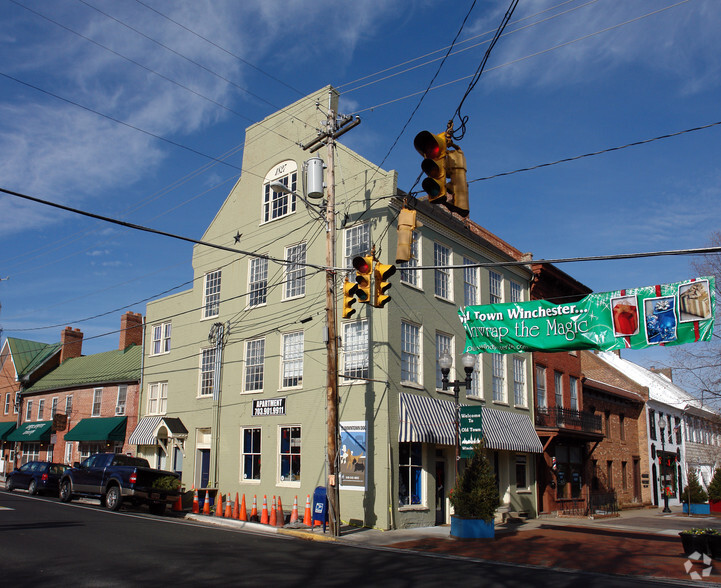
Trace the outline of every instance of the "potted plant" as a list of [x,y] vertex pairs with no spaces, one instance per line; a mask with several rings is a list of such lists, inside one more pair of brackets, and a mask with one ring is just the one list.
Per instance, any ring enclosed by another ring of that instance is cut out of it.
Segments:
[[705,554],[708,550],[707,536],[704,529],[698,528],[691,528],[683,531],[679,533],[682,543],[685,555],[690,555],[694,553]]
[[721,468],[716,468],[713,476],[708,488],[708,495],[711,512],[717,512],[721,513]]
[[714,559],[721,559],[721,531],[713,528],[707,528],[703,530],[706,541],[707,551],[705,552]]
[[468,462],[465,469],[456,481],[456,485],[449,495],[449,499],[454,509],[454,514],[451,518],[451,536],[459,538],[493,538],[495,534],[494,529],[495,512],[499,504],[499,498],[494,474],[491,466],[484,454],[482,444],[474,446],[474,454]]
[[688,484],[683,490],[681,497],[684,513],[699,514],[710,514],[710,508],[707,502],[708,496],[699,482],[696,470],[690,470],[688,476]]

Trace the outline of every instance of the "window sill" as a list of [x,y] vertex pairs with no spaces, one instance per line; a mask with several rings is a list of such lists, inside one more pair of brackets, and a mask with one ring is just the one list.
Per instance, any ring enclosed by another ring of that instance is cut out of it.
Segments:
[[445,298],[439,295],[435,294],[434,293],[434,298],[439,301],[454,305],[455,305],[455,302],[451,299]]
[[[400,283],[410,288],[420,292],[424,292],[422,286],[415,285],[409,282],[403,281],[400,282]],[[400,272],[400,268],[396,268],[399,270]]]
[[480,396],[470,395],[466,395],[466,400],[472,400],[478,402],[485,402],[485,398],[484,398]]
[[276,487],[277,487],[300,488],[301,484],[300,481],[279,481],[276,483]]
[[498,401],[494,400],[491,402],[495,405],[510,407],[509,403],[505,401]]
[[524,405],[514,405],[514,408],[518,410],[530,411],[528,410],[530,410],[528,406]]
[[410,505],[406,506],[400,506],[398,509],[399,512],[427,512],[430,510],[427,506],[419,505]]
[[518,489],[516,490],[516,494],[523,495],[531,495],[532,493],[532,491],[530,489],[526,488],[522,489]]
[[412,382],[405,382],[401,381],[401,386],[409,388],[411,388],[419,390],[424,390],[424,389],[423,385],[418,383]]
[[255,479],[241,479],[240,482],[241,484],[258,485],[261,483],[261,480]]

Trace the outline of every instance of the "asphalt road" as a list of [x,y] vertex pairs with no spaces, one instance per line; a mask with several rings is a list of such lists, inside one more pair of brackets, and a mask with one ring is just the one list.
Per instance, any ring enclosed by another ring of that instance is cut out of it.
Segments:
[[96,506],[76,503],[64,504],[52,498],[32,497],[17,491],[13,493],[0,492],[0,577],[3,586],[138,586],[211,586],[230,585],[253,586],[463,586],[540,586],[597,588],[612,586],[668,586],[669,582],[654,582],[593,574],[575,573],[513,565],[485,563],[462,558],[409,552],[380,547],[354,546],[330,542],[315,542],[279,535],[257,534],[213,527],[170,517],[154,517],[142,509],[111,512]]

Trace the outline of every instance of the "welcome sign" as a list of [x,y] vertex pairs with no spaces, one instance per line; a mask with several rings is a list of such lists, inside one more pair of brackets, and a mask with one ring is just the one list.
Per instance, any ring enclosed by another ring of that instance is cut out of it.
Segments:
[[458,310],[466,333],[465,353],[509,353],[533,351],[557,352],[584,349],[605,351],[624,348],[641,349],[656,345],[673,345],[710,340],[713,332],[715,305],[715,277],[702,277],[683,282],[610,292],[591,294],[574,303],[554,304],[544,300],[503,304],[468,306]]

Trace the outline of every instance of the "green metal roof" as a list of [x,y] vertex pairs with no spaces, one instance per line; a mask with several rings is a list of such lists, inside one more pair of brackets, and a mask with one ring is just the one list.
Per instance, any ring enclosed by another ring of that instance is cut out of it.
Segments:
[[106,418],[86,418],[79,421],[78,424],[65,434],[64,439],[67,441],[123,441],[125,437],[127,417],[110,417]]
[[18,377],[28,374],[41,365],[49,358],[60,350],[62,346],[61,343],[49,344],[9,337],[8,336],[7,340]]
[[16,426],[15,422],[10,421],[8,422],[0,422],[0,441],[5,440],[10,433],[14,430]]
[[72,388],[81,386],[140,381],[141,372],[142,346],[132,345],[124,350],[117,350],[69,359],[26,389],[26,393],[31,393]]
[[40,421],[38,422],[30,422],[24,423],[17,429],[8,435],[7,439],[8,441],[31,442],[46,442],[50,441],[51,430],[52,426],[52,421]]

